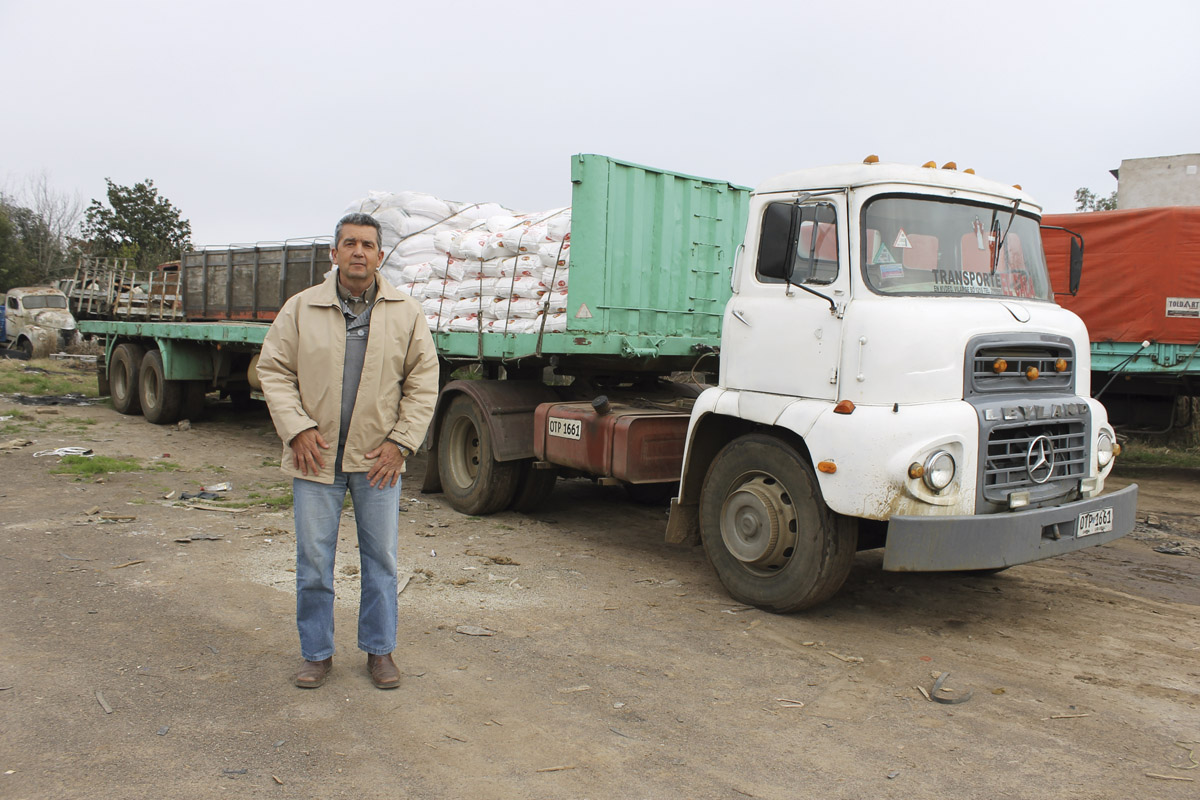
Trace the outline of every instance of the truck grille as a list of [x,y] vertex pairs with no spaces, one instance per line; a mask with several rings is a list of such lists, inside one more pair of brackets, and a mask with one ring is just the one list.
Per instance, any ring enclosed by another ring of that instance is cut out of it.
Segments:
[[[978,337],[968,348],[968,375],[966,391],[967,396],[1003,392],[1016,392],[1020,393],[1073,390],[1077,359],[1070,341],[1064,338],[1045,336],[1036,341],[1022,340],[996,340],[991,337]],[[1037,370],[1037,378],[1030,380],[1031,370]]]
[[[1029,423],[1017,426],[993,428],[988,435],[983,479],[983,496],[989,502],[1007,505],[1009,494],[1018,490],[1030,490],[1033,503],[1068,493],[1086,473],[1087,443],[1087,426],[1082,420]],[[1048,458],[1050,463],[1043,463],[1042,458]]]

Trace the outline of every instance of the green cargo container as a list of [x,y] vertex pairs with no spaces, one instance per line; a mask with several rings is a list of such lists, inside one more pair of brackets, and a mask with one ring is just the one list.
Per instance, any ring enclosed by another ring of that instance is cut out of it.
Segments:
[[458,332],[434,334],[440,354],[451,360],[515,360],[550,356],[583,357],[612,356],[660,367],[664,360],[685,360],[719,346],[722,313],[731,293],[731,274],[736,252],[744,237],[750,188],[657,169],[598,155],[575,155],[571,161],[572,201],[571,260],[566,331],[561,333],[481,334]]

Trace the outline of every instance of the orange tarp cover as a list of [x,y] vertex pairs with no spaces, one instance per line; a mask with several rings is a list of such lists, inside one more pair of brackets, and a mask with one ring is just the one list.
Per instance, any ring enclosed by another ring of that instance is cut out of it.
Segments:
[[[1084,236],[1083,274],[1077,297],[1071,297],[1068,292],[1070,237],[1062,231],[1044,230],[1043,236],[1048,268],[1058,304],[1078,314],[1086,324],[1092,342],[1140,342],[1146,339],[1156,343],[1193,344],[1200,342],[1200,206],[1180,206],[1052,215],[1043,216],[1042,224],[1065,227]],[[1169,303],[1169,297],[1185,301]]]

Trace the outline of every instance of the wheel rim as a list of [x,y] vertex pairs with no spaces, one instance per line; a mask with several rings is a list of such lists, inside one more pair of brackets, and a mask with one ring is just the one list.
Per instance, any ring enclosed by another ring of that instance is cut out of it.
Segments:
[[128,365],[122,361],[113,372],[111,379],[111,390],[119,397],[123,398],[127,396],[129,383]]
[[727,551],[751,571],[760,574],[771,574],[782,568],[794,553],[797,537],[797,524],[795,510],[790,497],[782,485],[772,477],[760,474],[747,476],[728,493],[721,512],[721,536]]
[[480,464],[481,445],[478,430],[468,417],[461,417],[453,421],[449,437],[450,473],[456,485],[463,488],[471,486],[475,481],[478,475]]
[[161,388],[157,375],[151,370],[144,370],[141,380],[144,386],[145,400],[145,404],[153,408],[157,408],[159,404],[159,399]]

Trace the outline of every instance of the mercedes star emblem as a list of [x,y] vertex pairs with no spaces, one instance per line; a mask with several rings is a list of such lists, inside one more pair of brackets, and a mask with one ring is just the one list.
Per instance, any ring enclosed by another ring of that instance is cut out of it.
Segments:
[[1053,472],[1055,464],[1055,455],[1051,441],[1047,435],[1040,435],[1031,442],[1026,459],[1027,472],[1031,480],[1037,484],[1043,484],[1049,480]]

